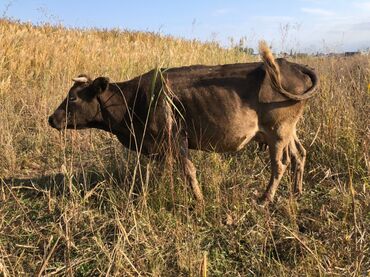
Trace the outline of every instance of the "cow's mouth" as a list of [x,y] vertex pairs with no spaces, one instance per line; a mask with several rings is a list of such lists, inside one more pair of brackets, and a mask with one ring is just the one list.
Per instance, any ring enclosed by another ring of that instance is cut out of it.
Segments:
[[53,116],[50,116],[48,120],[49,125],[53,128],[59,130],[57,131],[61,131],[67,129],[73,129],[78,130],[87,128],[86,127],[86,126],[73,123],[71,123],[67,122],[67,124],[63,119],[63,121],[59,123]]
[[48,122],[51,127],[56,129],[60,129],[60,128],[56,123],[53,116],[51,116],[48,118]]
[[48,122],[51,127],[60,131],[64,129],[65,129],[65,123],[63,120],[61,123],[57,122],[57,121],[54,116],[50,116],[48,119]]

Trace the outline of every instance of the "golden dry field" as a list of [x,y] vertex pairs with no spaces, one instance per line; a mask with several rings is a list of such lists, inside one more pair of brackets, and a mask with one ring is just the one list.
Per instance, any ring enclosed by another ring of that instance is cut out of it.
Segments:
[[206,202],[204,211],[194,209],[194,200],[177,169],[168,168],[161,175],[155,165],[122,147],[115,137],[102,131],[93,130],[58,132],[48,126],[47,118],[66,95],[72,83],[71,79],[81,73],[97,76],[109,76],[112,81],[128,80],[157,66],[168,67],[196,64],[222,64],[258,60],[237,50],[227,50],[214,43],[203,43],[161,36],[157,34],[110,30],[74,30],[44,25],[38,27],[0,19],[0,276],[370,276],[370,159],[369,155],[370,139],[370,56],[288,58],[294,61],[310,65],[319,73],[321,83],[318,95],[307,102],[305,113],[298,126],[298,134],[308,153],[304,181],[304,194],[297,200],[293,195],[291,177],[287,173],[279,188],[274,203],[267,208],[258,207],[255,200],[264,190],[269,178],[268,154],[260,151],[255,143],[249,144],[244,150],[234,154],[191,152]]

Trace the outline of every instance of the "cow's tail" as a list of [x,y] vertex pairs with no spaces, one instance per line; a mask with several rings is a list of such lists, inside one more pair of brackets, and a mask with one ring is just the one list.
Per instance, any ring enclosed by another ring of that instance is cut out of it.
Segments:
[[266,71],[270,78],[272,87],[283,95],[290,99],[300,101],[305,100],[312,97],[317,93],[316,89],[318,85],[318,77],[314,71],[304,66],[299,65],[302,73],[306,74],[311,78],[312,86],[302,94],[300,95],[295,94],[284,89],[281,83],[281,73],[279,67],[274,58],[269,47],[265,41],[260,41],[259,46],[259,51],[263,61],[265,65]]

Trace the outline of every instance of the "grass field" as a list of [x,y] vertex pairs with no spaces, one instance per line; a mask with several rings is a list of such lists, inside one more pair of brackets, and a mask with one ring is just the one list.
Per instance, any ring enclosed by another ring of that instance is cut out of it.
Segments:
[[370,57],[309,57],[291,60],[313,66],[319,74],[321,83],[318,96],[309,101],[298,127],[298,134],[308,153],[304,183],[304,195],[298,200],[293,197],[291,176],[285,176],[278,190],[275,202],[266,209],[257,206],[255,200],[264,190],[269,178],[268,154],[258,151],[256,143],[235,154],[191,152],[206,201],[204,212],[196,211],[191,193],[178,173],[168,169],[162,174],[144,158],[138,160],[137,155],[123,148],[112,135],[97,130],[58,132],[48,126],[47,118],[65,96],[72,83],[71,79],[82,72],[95,76],[109,76],[112,81],[127,80],[156,66],[168,67],[195,64],[221,64],[257,60],[237,50],[226,50],[213,43],[205,44],[147,33],[137,33],[113,30],[69,30],[59,27],[42,26],[36,27],[0,19],[0,276],[275,276],[370,276],[370,187],[369,182],[370,112]]

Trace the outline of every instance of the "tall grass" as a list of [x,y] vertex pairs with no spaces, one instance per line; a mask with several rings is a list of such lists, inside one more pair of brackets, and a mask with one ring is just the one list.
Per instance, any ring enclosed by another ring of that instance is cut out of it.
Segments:
[[291,178],[286,176],[279,188],[275,202],[267,209],[260,209],[254,201],[264,189],[269,177],[267,153],[258,152],[256,145],[251,144],[243,151],[235,154],[191,153],[206,200],[204,212],[195,210],[191,192],[185,185],[180,174],[167,169],[161,174],[155,164],[123,148],[113,136],[97,130],[71,131],[61,134],[48,127],[47,117],[65,96],[71,84],[71,78],[85,72],[93,76],[109,76],[112,81],[126,80],[157,66],[168,67],[195,64],[217,64],[252,61],[250,57],[236,50],[224,50],[214,43],[205,44],[147,33],[112,30],[72,30],[44,25],[38,27],[0,19],[0,276],[40,275],[77,276],[206,276],[267,276],[368,275],[370,266],[369,122],[369,108],[370,58],[365,56],[346,58],[302,58],[294,61],[311,65],[318,71],[321,81],[320,94],[309,102],[299,126],[299,135],[308,152],[303,196],[297,201],[292,195]]

